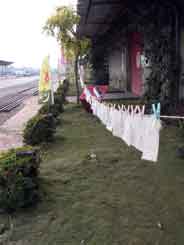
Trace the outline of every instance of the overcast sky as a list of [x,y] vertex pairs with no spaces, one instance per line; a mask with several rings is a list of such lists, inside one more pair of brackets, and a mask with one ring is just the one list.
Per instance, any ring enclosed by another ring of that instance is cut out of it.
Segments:
[[0,59],[2,59],[15,62],[15,66],[25,66],[40,67],[42,60],[45,55],[50,54],[51,65],[56,67],[59,53],[59,48],[54,38],[48,37],[42,33],[42,28],[47,18],[53,11],[56,6],[72,4],[75,4],[77,0],[0,0]]

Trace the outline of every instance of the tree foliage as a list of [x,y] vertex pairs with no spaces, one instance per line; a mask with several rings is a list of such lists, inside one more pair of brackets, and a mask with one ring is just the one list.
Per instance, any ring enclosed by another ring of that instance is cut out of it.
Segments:
[[72,7],[69,7],[63,6],[61,7],[57,7],[54,14],[49,17],[44,27],[44,31],[45,31],[50,35],[56,37],[58,41],[64,48],[66,52],[70,54],[68,58],[72,58],[71,57],[71,54],[73,59],[76,55],[81,55],[85,54],[88,50],[90,46],[90,42],[89,39],[85,38],[86,37],[81,38],[78,36],[77,31],[77,25],[79,24],[80,18]]
[[82,38],[78,35],[77,30],[77,26],[79,23],[80,19],[79,15],[77,15],[76,11],[71,7],[61,6],[63,7],[60,7],[56,8],[55,13],[49,17],[44,27],[44,31],[45,31],[50,35],[56,38],[60,45],[64,48],[65,54],[68,60],[74,61],[75,65],[74,66],[75,77],[77,93],[77,100],[79,103],[79,94],[78,73],[78,61],[79,57],[87,53],[90,47],[90,42],[88,38],[82,37]]
[[44,27],[44,31],[48,33],[50,35],[56,38],[59,43],[64,49],[66,57],[70,60],[75,61],[75,76],[77,91],[78,99],[79,101],[79,95],[78,74],[77,68],[78,62],[78,58],[83,55],[86,54],[90,47],[90,40],[84,37],[80,38],[77,32],[77,26],[79,23],[80,19],[79,15],[77,15],[76,11],[71,7],[61,6],[63,7],[57,7],[54,14],[49,17]]

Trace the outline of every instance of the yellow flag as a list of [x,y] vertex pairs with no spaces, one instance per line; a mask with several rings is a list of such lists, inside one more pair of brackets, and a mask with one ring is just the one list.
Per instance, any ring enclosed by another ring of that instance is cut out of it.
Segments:
[[39,94],[40,102],[45,103],[43,102],[47,102],[50,98],[51,90],[51,74],[49,60],[49,56],[46,56],[43,61],[40,73],[39,88]]

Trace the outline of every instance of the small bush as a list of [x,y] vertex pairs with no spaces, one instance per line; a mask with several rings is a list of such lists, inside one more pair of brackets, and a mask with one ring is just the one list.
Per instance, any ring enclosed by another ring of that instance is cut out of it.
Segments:
[[59,86],[57,90],[59,92],[63,91],[66,95],[69,89],[69,85],[70,85],[68,80],[66,79],[64,80],[63,81]]
[[64,91],[64,92],[66,95],[69,89],[69,85],[70,85],[68,80],[66,78],[63,82],[62,87]]
[[0,156],[0,208],[9,212],[22,208],[27,207],[35,203],[39,200],[38,179],[40,160],[41,162],[39,151],[37,148],[27,147],[15,149],[9,151],[5,153]]
[[63,108],[64,100],[64,99],[62,95],[60,94],[55,93],[54,98],[54,104],[57,109],[59,113],[63,113],[64,111],[64,106]]
[[43,105],[38,112],[38,114],[44,115],[48,114],[52,114],[55,119],[56,123],[56,125],[59,125],[61,123],[61,119],[59,117],[60,113],[64,112],[63,111],[63,106],[57,105],[59,104],[49,105],[47,103]]
[[43,105],[40,109],[38,113],[43,115],[46,114],[51,114],[56,118],[58,117],[61,112],[63,112],[63,107],[61,106],[58,105],[60,104],[56,104],[56,103],[52,105],[48,105],[48,103],[47,103]]
[[57,90],[55,94],[55,99],[56,103],[62,103],[62,104],[66,102],[66,96],[69,89],[69,82],[66,78],[62,83],[57,89]]
[[48,142],[52,141],[53,139],[54,134],[56,130],[56,120],[52,114],[37,114],[37,115],[28,121],[24,130],[23,134],[24,142],[29,145],[37,145],[41,143]]

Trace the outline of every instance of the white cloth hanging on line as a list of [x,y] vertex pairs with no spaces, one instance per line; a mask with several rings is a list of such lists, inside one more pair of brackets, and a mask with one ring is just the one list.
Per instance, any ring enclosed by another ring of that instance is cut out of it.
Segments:
[[161,127],[161,122],[158,118],[157,120],[154,115],[148,116],[145,115],[143,121],[144,121],[143,124],[145,128],[144,129],[144,135],[142,149],[143,154],[142,155],[142,159],[151,161],[155,162],[158,160],[159,144],[159,135]]
[[121,107],[115,108],[115,105],[108,105],[97,100],[95,97],[88,94],[88,103],[90,103],[94,115],[98,117],[100,120],[113,135],[120,138],[125,141],[128,146],[134,146],[138,150],[142,152],[142,159],[155,162],[158,160],[159,144],[159,138],[161,126],[161,121],[153,115],[144,115],[145,106],[134,106],[136,107],[130,105],[126,108],[123,104]]

